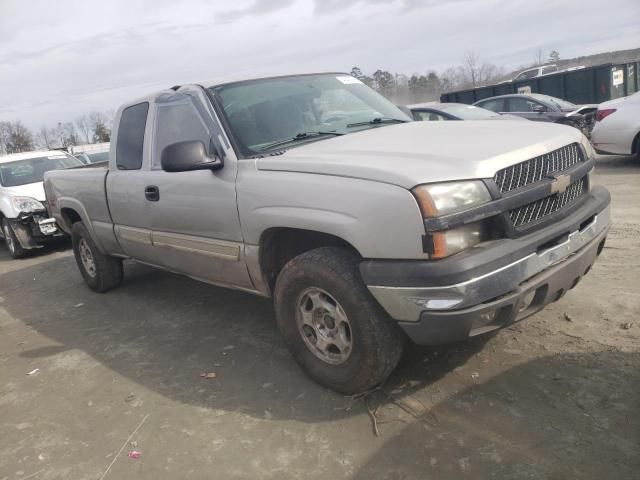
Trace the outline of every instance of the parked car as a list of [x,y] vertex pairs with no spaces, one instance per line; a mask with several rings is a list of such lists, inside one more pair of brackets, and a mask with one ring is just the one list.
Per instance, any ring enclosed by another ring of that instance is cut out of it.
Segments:
[[640,91],[630,96],[613,100],[600,104],[595,115],[596,122],[592,132],[591,139],[596,151],[601,153],[625,155],[635,154],[640,156]]
[[609,192],[590,183],[594,152],[588,140],[576,129],[524,122],[415,122],[380,95],[350,75],[331,73],[277,77],[175,87],[126,104],[117,111],[109,168],[49,172],[45,177],[45,188],[52,215],[72,237],[76,262],[88,287],[101,293],[122,284],[124,257],[208,282],[273,298],[276,321],[295,360],[319,383],[346,394],[367,391],[384,381],[400,360],[406,337],[425,345],[445,344],[504,327],[529,316],[577,285],[602,251],[609,226]]
[[414,120],[421,121],[465,120],[524,120],[520,117],[508,114],[502,115],[480,107],[457,103],[449,103],[430,102],[410,105],[406,107]]
[[107,163],[109,158],[109,151],[110,145],[109,141],[104,143],[80,145],[70,147],[70,153],[80,160],[84,165]]
[[40,248],[47,242],[64,235],[58,228],[54,219],[49,217],[44,201],[43,177],[45,172],[55,169],[63,169],[76,167],[82,165],[80,161],[64,152],[58,151],[43,151],[12,154],[0,157],[0,209],[1,235],[12,258],[21,258],[28,250]]
[[514,77],[512,81],[516,82],[519,81],[526,80],[557,72],[558,72],[558,67],[554,63],[549,65],[544,65],[530,68],[521,72]]
[[472,104],[498,113],[507,113],[534,121],[559,123],[576,127],[585,133],[589,133],[597,105],[576,105],[570,102],[551,96],[533,93],[534,94],[511,94],[487,98]]

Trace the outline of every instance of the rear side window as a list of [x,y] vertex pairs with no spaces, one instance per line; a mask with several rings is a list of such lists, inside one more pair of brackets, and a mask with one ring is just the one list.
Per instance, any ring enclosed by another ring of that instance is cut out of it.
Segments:
[[117,137],[116,156],[116,160],[117,168],[121,170],[136,170],[141,168],[143,156],[144,137],[149,103],[145,102],[125,108],[121,116]]
[[529,112],[533,111],[533,107],[538,104],[529,100],[522,98],[510,98],[508,101],[508,107],[507,112]]
[[484,102],[478,103],[477,106],[484,108],[497,113],[504,111],[503,108],[503,99],[496,99],[492,100],[488,100]]
[[448,120],[448,118],[441,114],[430,111],[426,111],[413,111],[413,116],[414,120],[423,121],[439,121]]
[[517,76],[514,80],[515,81],[519,81],[533,78],[538,76],[538,68],[534,69],[523,72]]

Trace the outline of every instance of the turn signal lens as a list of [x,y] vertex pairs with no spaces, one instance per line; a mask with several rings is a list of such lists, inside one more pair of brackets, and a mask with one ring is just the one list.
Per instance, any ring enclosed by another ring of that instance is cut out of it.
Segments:
[[436,259],[444,258],[472,247],[483,241],[487,240],[488,236],[486,227],[484,222],[478,222],[444,231],[432,233],[433,247],[433,252],[430,257]]

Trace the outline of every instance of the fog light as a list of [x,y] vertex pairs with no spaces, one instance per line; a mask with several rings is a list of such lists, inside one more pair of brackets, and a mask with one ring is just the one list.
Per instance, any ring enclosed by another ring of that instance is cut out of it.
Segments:
[[497,315],[497,311],[495,310],[494,310],[480,314],[480,325],[486,325],[494,321]]
[[519,309],[519,312],[521,312],[528,308],[532,303],[535,297],[536,290],[531,290],[533,291],[528,292],[522,299]]

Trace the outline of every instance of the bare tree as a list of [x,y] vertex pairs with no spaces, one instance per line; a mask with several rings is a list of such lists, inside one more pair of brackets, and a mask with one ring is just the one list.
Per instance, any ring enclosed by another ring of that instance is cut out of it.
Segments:
[[480,61],[479,57],[475,51],[472,50],[465,53],[463,58],[463,62],[462,69],[463,73],[466,77],[467,81],[471,86],[475,88],[479,83],[479,68]]
[[55,131],[51,131],[53,130],[48,128],[44,126],[37,132],[35,140],[37,146],[45,149],[50,150],[55,147]]
[[79,134],[82,138],[87,144],[91,142],[92,131],[92,127],[91,122],[87,115],[83,113],[83,115],[77,118],[75,122],[75,126],[77,127]]
[[105,113],[93,111],[89,115],[89,121],[93,134],[93,143],[100,143],[110,141],[111,129],[111,125],[113,121],[111,117],[111,112]]
[[34,149],[33,135],[28,128],[23,125],[20,121],[15,122],[2,122],[1,128],[2,132],[0,135],[2,138],[3,149],[5,153],[16,153],[30,151]]
[[9,122],[0,121],[0,154],[7,154],[7,145],[9,140],[10,124]]
[[111,131],[106,125],[102,123],[98,123],[95,127],[93,137],[93,143],[99,143],[110,142]]
[[535,52],[534,60],[535,64],[535,66],[538,66],[543,65],[546,61],[546,57],[544,52],[542,48],[539,47]]
[[56,127],[53,131],[56,142],[60,147],[67,148],[78,144],[78,137],[75,128],[74,124],[70,122],[64,122],[66,123],[59,122]]

